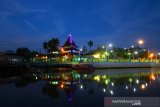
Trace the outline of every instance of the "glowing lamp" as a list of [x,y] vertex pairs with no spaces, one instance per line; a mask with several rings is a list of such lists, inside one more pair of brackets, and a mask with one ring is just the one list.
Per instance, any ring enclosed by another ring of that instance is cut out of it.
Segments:
[[109,47],[112,47],[114,45],[110,44],[109,43]]
[[110,89],[110,94],[113,95],[115,93],[111,90]]
[[128,86],[126,86],[126,91],[128,88]]
[[99,83],[100,79],[100,76],[98,75],[94,77],[94,80],[97,80]]
[[81,47],[80,49],[81,53],[83,50]]
[[109,82],[109,79],[106,79],[105,82],[106,86]]
[[132,78],[131,79],[130,77],[129,82],[132,82]]
[[136,88],[134,88],[133,91],[136,92]]
[[139,80],[137,78],[136,83],[139,84]]
[[62,84],[59,86],[62,88],[64,88],[64,85]]
[[137,56],[138,52],[137,51],[134,52]]
[[145,43],[144,42],[143,40],[139,40],[138,43],[139,44],[141,45]]
[[154,75],[155,74],[151,74],[150,78],[151,80],[155,80],[156,79]]
[[114,86],[114,83],[112,81],[111,85]]
[[106,92],[106,89],[104,87],[103,91]]
[[64,52],[64,50],[65,49],[61,48],[61,52]]
[[148,56],[152,58],[154,55],[153,53],[152,53]]
[[81,85],[80,88],[83,89],[83,85]]
[[141,87],[141,89],[145,90],[144,89],[146,88],[144,84],[142,84]]

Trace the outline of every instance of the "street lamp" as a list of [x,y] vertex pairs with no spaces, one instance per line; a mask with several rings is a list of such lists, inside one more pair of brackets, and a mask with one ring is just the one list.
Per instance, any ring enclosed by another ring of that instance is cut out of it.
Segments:
[[[107,46],[106,44],[106,51],[107,53],[107,49],[108,48],[110,48],[114,46],[110,43],[109,42],[108,47]],[[106,60],[108,61],[109,57],[109,56],[110,55],[106,56]],[[112,49],[110,52],[113,53]],[[103,49],[103,46],[102,47]]]
[[114,46],[110,43],[109,46],[110,47]]
[[81,47],[80,49],[81,53],[83,50]]
[[131,47],[134,48],[133,44]]
[[135,54],[134,56],[133,54],[133,59],[135,59],[135,56],[136,54],[137,56],[138,52],[136,51],[133,53]]
[[138,39],[138,44],[140,45],[144,44],[144,40],[140,39],[139,41]]
[[[138,41],[139,47],[143,48],[142,47],[143,43],[144,45],[144,40],[143,39],[139,39]],[[148,52],[148,57],[149,55],[149,51],[146,52]],[[142,51],[146,51],[145,49]],[[149,57],[148,58],[149,60]]]
[[136,51],[133,53],[136,55],[139,53]]

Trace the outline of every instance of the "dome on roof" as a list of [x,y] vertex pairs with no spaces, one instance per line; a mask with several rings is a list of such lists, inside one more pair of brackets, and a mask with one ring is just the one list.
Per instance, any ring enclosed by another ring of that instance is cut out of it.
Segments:
[[71,34],[67,35],[69,36],[64,45],[63,46],[63,47],[68,46],[73,46],[77,47],[77,46],[74,41],[73,42],[72,35]]

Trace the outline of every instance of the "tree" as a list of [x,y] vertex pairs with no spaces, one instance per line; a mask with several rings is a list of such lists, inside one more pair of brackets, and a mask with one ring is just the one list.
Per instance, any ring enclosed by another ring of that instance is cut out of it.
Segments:
[[122,48],[115,48],[114,46],[113,51],[113,55],[111,57],[115,58],[115,57],[120,59],[123,58],[127,58],[127,51]]
[[24,47],[19,47],[21,48],[17,48],[16,53],[18,55],[23,57],[24,59],[29,60],[29,59],[31,56],[30,57],[31,53],[31,52],[28,48]]
[[59,43],[60,43],[58,38],[53,38],[49,41],[48,42],[48,46],[51,52],[52,51],[57,51],[58,49]]
[[[127,50],[129,51],[131,55],[130,55],[133,59],[136,58],[140,58],[138,57],[143,56],[142,54],[141,56],[142,50],[143,49],[138,46],[134,46],[136,47],[130,48]],[[135,54],[136,51],[138,54]]]
[[88,43],[88,45],[90,48],[90,56],[91,54],[91,47],[93,47],[93,41],[90,40]]
[[30,54],[30,55],[32,58],[39,54],[41,54],[37,51],[32,51]]
[[44,42],[43,43],[43,49],[48,52],[58,51],[58,47],[60,43],[59,39],[57,38],[52,38],[51,40]]

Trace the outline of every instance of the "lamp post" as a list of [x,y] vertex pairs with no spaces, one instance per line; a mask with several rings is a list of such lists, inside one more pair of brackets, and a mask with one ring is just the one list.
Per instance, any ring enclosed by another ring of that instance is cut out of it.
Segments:
[[144,43],[144,40],[140,39],[139,41],[138,39],[138,44],[141,45],[145,44]]
[[111,48],[113,45],[110,43],[108,46]]
[[[107,51],[107,47],[109,48],[113,47],[114,46],[110,43],[109,42],[108,47],[106,43],[106,53]],[[109,57],[109,53],[107,57],[106,55],[106,61],[108,61]]]
[[[138,43],[140,47],[141,49],[143,44],[144,44],[144,40],[143,39],[139,39],[138,42]],[[149,58],[149,50],[148,52],[148,60]]]
[[133,60],[134,60],[136,55],[138,55],[138,53],[139,52],[135,51],[133,56]]

